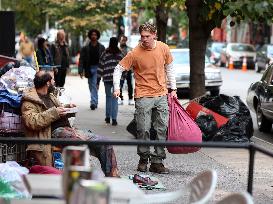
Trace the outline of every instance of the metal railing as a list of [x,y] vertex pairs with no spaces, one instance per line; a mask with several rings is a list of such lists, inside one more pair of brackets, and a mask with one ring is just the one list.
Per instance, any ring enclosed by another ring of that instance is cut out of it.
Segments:
[[127,146],[135,146],[139,145],[148,146],[162,146],[166,147],[171,146],[188,147],[217,148],[248,149],[249,151],[248,179],[247,190],[252,195],[253,185],[254,163],[256,151],[260,152],[268,156],[273,157],[273,152],[252,143],[236,143],[214,142],[204,142],[200,143],[188,142],[163,141],[155,141],[133,140],[135,141],[127,140],[106,140],[86,141],[66,139],[34,139],[30,138],[10,137],[0,137],[0,143],[23,144],[48,144],[56,146],[80,145],[88,145],[89,148],[92,148],[92,146],[101,145]]

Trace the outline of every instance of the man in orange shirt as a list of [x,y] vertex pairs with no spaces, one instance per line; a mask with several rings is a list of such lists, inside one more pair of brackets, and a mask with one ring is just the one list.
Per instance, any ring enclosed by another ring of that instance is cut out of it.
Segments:
[[[139,27],[139,32],[141,36],[141,42],[119,62],[115,69],[113,77],[114,85],[114,96],[118,97],[120,93],[119,85],[122,72],[128,70],[132,67],[134,71],[135,81],[135,100],[137,131],[137,138],[143,140],[149,140],[150,138],[149,132],[152,122],[157,134],[156,140],[166,141],[166,136],[169,112],[168,114],[167,87],[167,81],[170,86],[172,96],[177,98],[176,91],[175,71],[172,64],[173,58],[167,45],[159,41],[156,41],[156,37],[157,31],[155,26],[150,23],[145,23]],[[149,146],[138,146],[137,151],[140,158],[137,170],[146,173],[149,160],[152,162],[148,171],[158,173],[165,174],[169,174],[169,169],[163,165],[163,161],[166,157],[165,151],[163,147],[154,146],[155,152],[150,152]]]

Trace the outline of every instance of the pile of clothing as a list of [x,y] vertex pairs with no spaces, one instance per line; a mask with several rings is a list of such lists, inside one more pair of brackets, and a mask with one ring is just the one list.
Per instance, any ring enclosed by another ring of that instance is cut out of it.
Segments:
[[3,133],[18,132],[22,132],[20,113],[20,109],[22,94],[23,90],[27,88],[33,87],[33,82],[34,76],[36,72],[34,68],[29,66],[23,62],[18,64],[14,63],[15,62],[10,62],[0,69],[0,77],[1,75],[0,82],[0,132]]

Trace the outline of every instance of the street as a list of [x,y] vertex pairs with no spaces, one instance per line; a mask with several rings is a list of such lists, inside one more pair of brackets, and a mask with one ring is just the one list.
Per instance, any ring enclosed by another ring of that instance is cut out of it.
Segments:
[[[213,201],[219,200],[230,192],[246,191],[247,185],[248,155],[248,151],[241,149],[218,149],[202,148],[199,152],[185,155],[175,155],[167,153],[167,159],[163,162],[171,171],[169,175],[158,175],[147,172],[148,175],[157,176],[168,191],[182,188],[194,176],[203,170],[208,169],[215,169],[218,174],[218,183]],[[126,131],[126,127],[133,117],[134,110],[134,106],[127,105],[127,96],[125,92],[125,105],[119,107],[118,126],[106,125],[104,121],[105,116],[104,111],[105,101],[104,88],[102,83],[100,84],[99,95],[99,108],[92,112],[89,107],[89,93],[86,79],[82,79],[78,76],[69,76],[65,86],[67,94],[72,97],[72,102],[79,106],[79,111],[74,125],[80,128],[90,129],[94,132],[112,139],[133,140],[133,136]],[[253,194],[255,203],[272,203],[273,199],[272,195],[273,175],[271,170],[273,167],[273,158],[269,158],[257,152],[255,163],[255,169],[253,189]],[[220,93],[231,95],[238,95],[245,101],[247,89],[251,82],[260,78],[262,74],[258,74],[251,70],[246,72],[239,70],[228,70],[221,67],[224,82]],[[118,163],[121,175],[126,176],[137,173],[136,168],[139,158],[136,153],[136,147],[116,146],[115,149]],[[99,167],[98,161],[94,158],[93,165]],[[254,135],[258,137],[261,135],[256,129]],[[152,190],[147,193],[154,193],[161,190]],[[253,119],[256,128],[255,119]],[[185,102],[184,98],[181,102]],[[269,148],[272,145],[268,144]]]

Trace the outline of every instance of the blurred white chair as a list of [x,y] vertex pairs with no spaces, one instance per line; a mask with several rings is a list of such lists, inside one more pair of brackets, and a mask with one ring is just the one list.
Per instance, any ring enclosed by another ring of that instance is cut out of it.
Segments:
[[251,195],[249,193],[245,192],[240,192],[242,193],[233,193],[228,196],[217,202],[217,204],[254,204],[254,202]]
[[192,179],[190,183],[181,189],[176,191],[163,193],[147,194],[136,199],[132,199],[130,200],[130,204],[134,204],[161,203],[171,202],[176,200],[188,194],[189,194],[189,198],[187,203],[196,204],[204,204],[209,201],[213,194],[215,190],[217,182],[217,174],[215,170],[207,170],[203,172],[202,172]]

